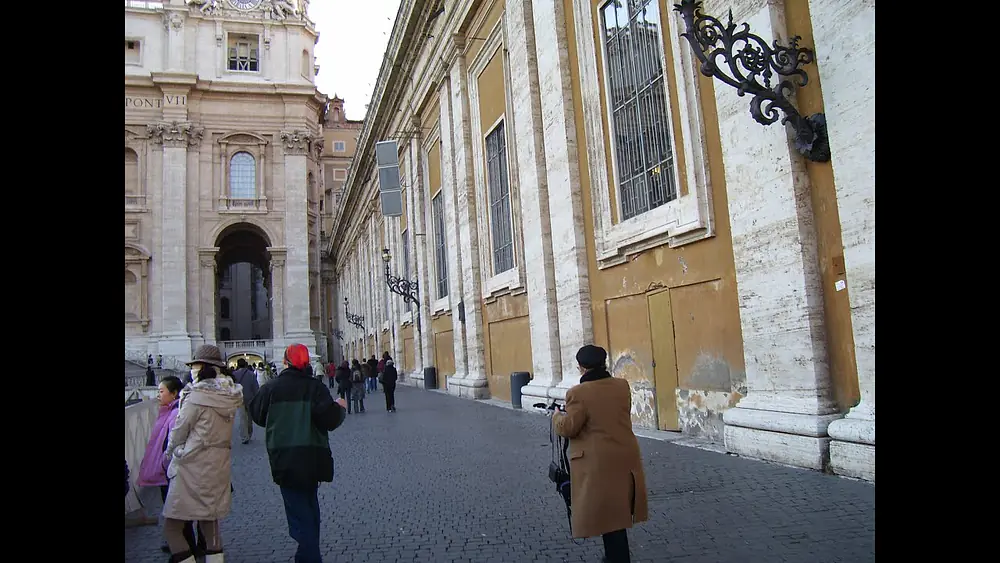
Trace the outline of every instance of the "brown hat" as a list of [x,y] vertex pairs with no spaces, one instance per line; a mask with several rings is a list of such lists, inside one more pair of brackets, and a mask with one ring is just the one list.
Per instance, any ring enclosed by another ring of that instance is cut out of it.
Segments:
[[206,344],[198,347],[192,360],[185,363],[189,366],[196,363],[202,363],[224,368],[226,364],[218,347],[213,345]]

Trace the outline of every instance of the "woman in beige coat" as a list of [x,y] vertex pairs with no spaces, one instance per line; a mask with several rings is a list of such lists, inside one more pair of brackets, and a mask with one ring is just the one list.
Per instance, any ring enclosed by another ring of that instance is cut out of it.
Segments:
[[242,388],[228,377],[218,374],[224,363],[216,346],[206,345],[199,348],[191,362],[193,383],[187,388],[164,454],[169,461],[167,476],[171,481],[163,511],[165,521],[164,532],[171,551],[171,562],[195,563],[195,559],[183,534],[184,522],[197,521],[206,541],[206,563],[223,563],[223,555],[219,520],[229,514],[231,503],[231,444],[234,419],[243,402]]
[[586,345],[579,350],[576,357],[581,375],[580,383],[566,393],[565,412],[553,414],[553,427],[556,434],[570,439],[569,454],[573,538],[583,538],[602,535],[605,549],[604,561],[612,563],[630,563],[630,555],[626,530],[634,524],[648,520],[646,488],[640,450],[631,425],[631,394],[628,382],[612,377],[605,367],[607,352],[601,347]]

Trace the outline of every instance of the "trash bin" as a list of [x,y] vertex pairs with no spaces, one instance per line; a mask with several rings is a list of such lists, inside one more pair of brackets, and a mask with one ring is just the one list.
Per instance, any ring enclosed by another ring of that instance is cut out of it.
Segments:
[[424,387],[426,390],[437,389],[436,367],[426,367],[423,372],[424,380]]
[[510,375],[511,387],[511,398],[512,406],[518,409],[522,408],[521,393],[521,388],[530,382],[530,376],[529,372],[515,372]]

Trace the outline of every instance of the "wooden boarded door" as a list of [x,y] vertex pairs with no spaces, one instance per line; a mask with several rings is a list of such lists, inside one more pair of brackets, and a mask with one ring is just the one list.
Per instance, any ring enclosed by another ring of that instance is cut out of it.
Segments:
[[660,430],[676,431],[680,430],[676,393],[678,379],[674,332],[669,290],[665,290],[648,295],[649,320],[652,345],[653,366],[657,411],[658,426]]

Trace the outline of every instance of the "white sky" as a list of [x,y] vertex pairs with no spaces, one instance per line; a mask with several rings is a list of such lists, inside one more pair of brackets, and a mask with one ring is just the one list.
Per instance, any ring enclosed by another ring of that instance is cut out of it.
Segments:
[[365,105],[369,103],[378,76],[384,53],[401,0],[310,0],[309,15],[321,36],[313,52],[321,69],[316,79],[318,89],[331,98],[336,94],[345,101],[345,114],[351,120],[362,120],[365,115]]

